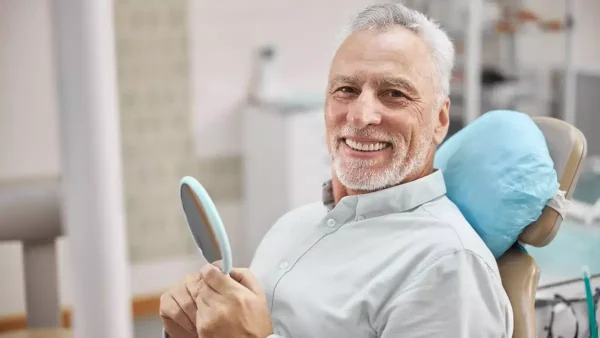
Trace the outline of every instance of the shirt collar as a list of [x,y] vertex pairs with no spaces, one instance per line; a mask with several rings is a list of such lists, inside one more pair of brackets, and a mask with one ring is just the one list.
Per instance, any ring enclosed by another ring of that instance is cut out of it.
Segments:
[[[361,215],[364,217],[374,217],[392,213],[401,213],[418,207],[428,202],[438,198],[446,194],[446,187],[441,170],[436,170],[431,174],[416,180],[385,189],[369,193],[344,197],[340,202],[345,205],[354,207],[357,215]],[[323,184],[323,204],[330,210],[334,209],[334,201],[332,181],[330,180]]]

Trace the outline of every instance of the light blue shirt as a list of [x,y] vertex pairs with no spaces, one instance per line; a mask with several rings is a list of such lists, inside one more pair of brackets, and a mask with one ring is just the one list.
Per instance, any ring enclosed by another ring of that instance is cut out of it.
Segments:
[[280,218],[264,237],[256,252],[250,268],[265,290],[276,337],[335,337],[356,338],[379,337],[437,337],[512,338],[513,322],[512,309],[503,287],[494,257],[454,204],[445,196],[446,190],[441,170],[432,174],[416,181],[372,193],[344,197],[335,207],[332,202],[331,183],[324,185],[324,202],[305,206],[292,211]]

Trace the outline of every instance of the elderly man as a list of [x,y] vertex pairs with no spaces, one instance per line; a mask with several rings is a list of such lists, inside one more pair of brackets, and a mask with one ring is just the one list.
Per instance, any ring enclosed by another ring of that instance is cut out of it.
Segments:
[[281,217],[263,239],[249,269],[236,269],[228,276],[209,264],[198,275],[191,275],[161,297],[161,314],[166,331],[173,337],[343,337],[348,338],[387,337],[512,337],[512,309],[502,286],[495,258],[447,196],[442,172],[433,168],[434,152],[446,135],[449,123],[449,85],[455,50],[447,35],[424,15],[397,4],[369,6],[353,21],[351,32],[338,49],[331,64],[325,111],[328,144],[333,166],[332,180],[324,185],[322,202],[298,208]]

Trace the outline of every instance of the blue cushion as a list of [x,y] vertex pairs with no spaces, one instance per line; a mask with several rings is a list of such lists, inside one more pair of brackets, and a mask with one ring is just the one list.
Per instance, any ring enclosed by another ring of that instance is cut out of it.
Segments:
[[546,202],[557,193],[559,186],[557,175],[542,132],[528,115],[513,111],[492,111],[483,115],[451,137],[441,145],[436,154],[434,165],[443,172],[446,181],[448,198],[456,204],[467,220],[484,241],[497,259],[514,244],[525,227],[539,218]]

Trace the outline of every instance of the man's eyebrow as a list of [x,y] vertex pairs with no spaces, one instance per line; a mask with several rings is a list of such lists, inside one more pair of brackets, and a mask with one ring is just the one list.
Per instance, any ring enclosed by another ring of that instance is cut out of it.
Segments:
[[354,85],[359,84],[360,80],[358,76],[335,75],[333,75],[330,81],[330,89],[332,89],[343,84],[347,84]]
[[[379,87],[383,86],[392,87],[397,87],[402,89],[407,92],[408,95],[413,96],[419,96],[419,92],[410,80],[406,79],[405,77],[391,76],[385,76],[376,80],[375,85]],[[361,83],[361,79],[360,76],[354,75],[351,76],[338,74],[331,77],[329,88],[330,90],[334,89],[339,86],[346,84],[347,85],[357,85]]]
[[378,81],[378,85],[381,86],[399,87],[407,91],[409,95],[417,96],[419,93],[415,86],[413,85],[411,81],[403,77],[383,77]]

